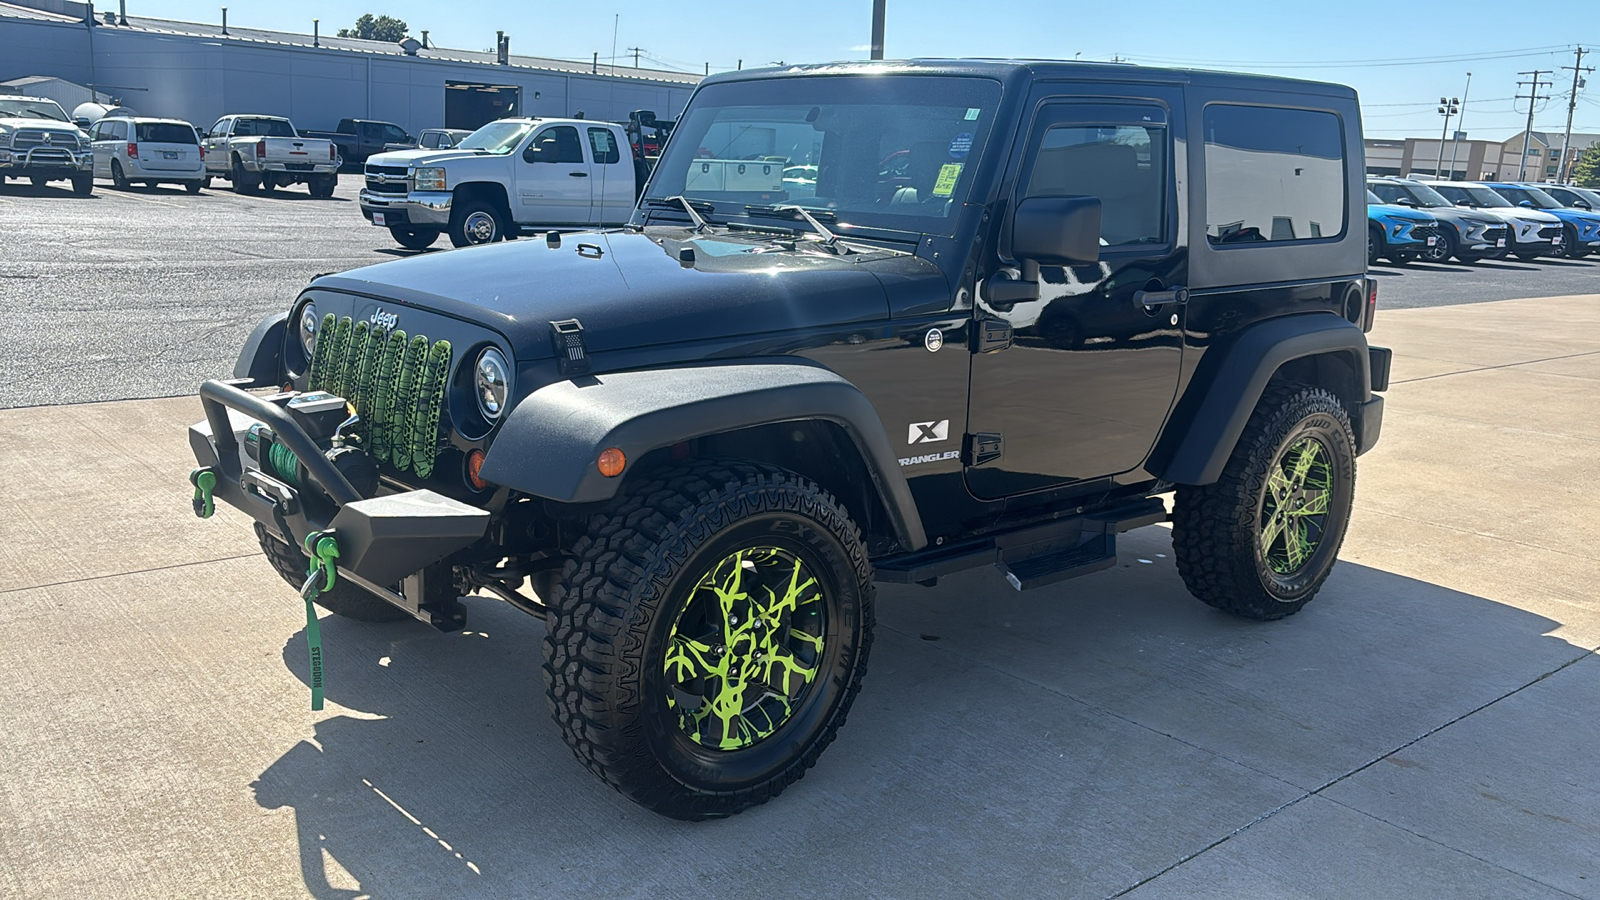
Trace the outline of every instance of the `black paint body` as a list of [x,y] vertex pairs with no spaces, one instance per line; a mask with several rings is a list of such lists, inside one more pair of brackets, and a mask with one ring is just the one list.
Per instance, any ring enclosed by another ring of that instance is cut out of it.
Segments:
[[[1170,487],[1169,469],[1199,472],[1232,447],[1227,423],[1218,424],[1216,446],[1197,450],[1183,442],[1198,416],[1250,406],[1251,361],[1224,363],[1241,336],[1266,322],[1298,317],[1306,326],[1277,324],[1275,334],[1320,329],[1304,371],[1338,386],[1367,448],[1376,437],[1381,403],[1372,397],[1362,325],[1368,323],[1362,141],[1356,95],[1345,87],[1263,77],[1068,63],[912,62],[808,67],[720,75],[705,81],[942,74],[994,80],[1001,88],[994,132],[971,166],[972,190],[938,235],[841,228],[856,253],[829,254],[799,225],[765,218],[740,224],[795,229],[784,235],[720,228],[696,235],[681,209],[643,206],[627,229],[424,255],[318,279],[304,292],[321,313],[365,319],[380,310],[397,314],[400,328],[453,342],[450,454],[488,448],[486,471],[504,478],[491,506],[518,499],[518,472],[549,465],[594,467],[593,458],[551,458],[542,447],[495,443],[498,435],[539,431],[471,421],[470,367],[479,349],[494,344],[515,361],[517,400],[561,381],[549,336],[552,320],[579,319],[589,356],[589,378],[657,368],[788,361],[828,370],[864,394],[897,458],[890,473],[867,465],[873,484],[903,478],[928,546],[1143,497]],[[1033,136],[1051,123],[1081,119],[1085,102],[1158,108],[1165,119],[1169,165],[1163,242],[1105,251],[1094,265],[1041,267],[1040,298],[1005,308],[985,302],[987,282],[1019,269],[1009,254],[1009,223]],[[1310,242],[1214,246],[1207,241],[1200,118],[1207,103],[1258,104],[1333,112],[1343,126],[1347,215],[1342,233]],[[866,526],[877,558],[916,551],[890,517]],[[426,487],[472,501],[458,465],[442,464]],[[305,363],[294,339],[295,306],[280,349],[286,378],[303,378]],[[966,435],[1000,435],[1001,456],[978,465],[963,443]],[[994,352],[975,352],[979,331],[1009,325],[1009,341]],[[725,450],[713,437],[688,433],[689,452]],[[1146,307],[1138,299],[1182,288],[1182,300]],[[561,501],[593,498],[544,497],[547,515],[561,516]],[[929,441],[929,424],[945,421],[944,438]],[[768,461],[784,462],[769,442],[761,445]],[[763,421],[753,401],[750,423]]]

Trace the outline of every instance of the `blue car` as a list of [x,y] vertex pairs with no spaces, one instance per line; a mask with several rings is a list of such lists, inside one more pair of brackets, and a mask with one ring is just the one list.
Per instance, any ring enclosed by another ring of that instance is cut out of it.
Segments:
[[1543,185],[1532,183],[1502,183],[1488,182],[1488,186],[1514,204],[1547,212],[1561,220],[1562,233],[1553,255],[1575,259],[1600,250],[1600,214],[1580,208],[1569,207],[1543,189]]
[[1403,206],[1386,204],[1369,189],[1367,193],[1369,225],[1368,250],[1369,265],[1376,264],[1381,258],[1401,266],[1422,255],[1437,244],[1439,237],[1438,218],[1419,209]]

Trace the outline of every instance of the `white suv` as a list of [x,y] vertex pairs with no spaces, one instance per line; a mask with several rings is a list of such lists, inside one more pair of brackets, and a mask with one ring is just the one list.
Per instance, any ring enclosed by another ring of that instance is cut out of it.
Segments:
[[135,182],[150,186],[163,183],[182,184],[192,194],[209,185],[204,164],[204,154],[195,129],[190,123],[181,120],[138,117],[106,117],[96,122],[91,132],[94,177],[111,180],[118,190],[126,189]]

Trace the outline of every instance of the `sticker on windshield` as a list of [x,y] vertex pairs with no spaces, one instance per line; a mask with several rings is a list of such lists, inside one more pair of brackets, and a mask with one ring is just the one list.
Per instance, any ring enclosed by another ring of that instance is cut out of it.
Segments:
[[960,163],[950,163],[942,166],[932,191],[933,196],[948,197],[952,195],[964,165]]
[[954,137],[949,146],[948,151],[951,158],[959,160],[964,159],[968,156],[972,147],[973,137],[972,133],[961,133]]
[[970,121],[976,121],[979,117],[981,113],[981,108],[967,108],[965,115],[965,120]]

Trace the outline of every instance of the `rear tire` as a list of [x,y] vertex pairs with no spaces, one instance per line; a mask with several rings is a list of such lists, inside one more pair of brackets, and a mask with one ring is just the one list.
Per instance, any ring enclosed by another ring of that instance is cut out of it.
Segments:
[[185,187],[188,193],[193,194],[199,194],[206,185],[205,181],[196,180],[186,182]]
[[47,186],[50,180],[48,177],[42,176],[30,176],[30,181],[33,186],[37,188],[41,188]]
[[507,217],[496,204],[483,200],[472,200],[456,208],[451,217],[448,232],[452,244],[458,248],[490,243],[504,239],[508,229]]
[[1173,517],[1173,539],[1177,567],[1191,593],[1209,605],[1246,618],[1271,621],[1297,612],[1314,597],[1331,571],[1347,527],[1353,500],[1355,476],[1355,440],[1344,405],[1326,389],[1303,384],[1274,383],[1267,388],[1243,431],[1218,481],[1208,486],[1178,486]]
[[240,160],[236,156],[233,162],[231,176],[231,185],[234,192],[240,194],[249,194],[254,193],[260,183],[259,180],[245,171]]
[[114,189],[121,191],[125,191],[129,189],[131,185],[126,177],[119,160],[113,159],[110,165],[110,173]]
[[390,232],[395,241],[406,249],[416,251],[425,250],[435,242],[442,232],[437,229],[390,227]]
[[[356,621],[376,623],[391,622],[412,618],[408,613],[345,579],[338,579],[332,590],[319,595],[315,602],[336,615]],[[254,527],[262,550],[275,570],[298,591],[307,579],[309,560],[298,548],[290,547],[257,522]]]
[[331,176],[315,176],[308,183],[308,191],[313,198],[320,199],[329,199],[333,197],[337,183],[337,175]]
[[768,801],[805,774],[842,726],[865,672],[874,623],[872,570],[858,529],[839,502],[805,478],[774,467],[730,461],[705,461],[661,472],[625,489],[576,544],[552,603],[544,649],[548,699],[561,733],[581,763],[629,798],[661,815],[687,820],[723,817]]

